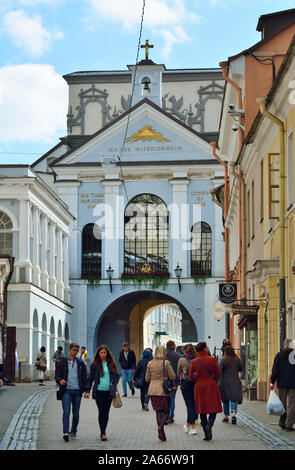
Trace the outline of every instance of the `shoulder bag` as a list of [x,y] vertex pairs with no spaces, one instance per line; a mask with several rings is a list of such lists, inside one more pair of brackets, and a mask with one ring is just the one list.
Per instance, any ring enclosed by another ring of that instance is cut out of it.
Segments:
[[208,373],[213,380],[218,384],[219,380],[219,379],[214,376],[211,372],[200,360],[196,358],[196,360]]
[[163,375],[164,379],[162,383],[162,386],[165,394],[168,394],[172,392],[177,390],[177,386],[174,380],[171,380],[168,376],[167,378],[165,367],[165,362],[163,359]]

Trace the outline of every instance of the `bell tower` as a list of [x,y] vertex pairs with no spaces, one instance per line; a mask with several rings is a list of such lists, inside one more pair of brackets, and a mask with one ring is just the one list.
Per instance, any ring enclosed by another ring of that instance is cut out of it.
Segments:
[[135,80],[133,99],[131,105],[132,106],[145,98],[147,98],[162,108],[162,72],[166,70],[165,64],[155,64],[149,57],[149,49],[155,46],[150,45],[147,39],[145,45],[141,45],[141,48],[145,48],[145,59],[140,61],[137,65],[128,65],[129,70],[132,72],[132,88]]

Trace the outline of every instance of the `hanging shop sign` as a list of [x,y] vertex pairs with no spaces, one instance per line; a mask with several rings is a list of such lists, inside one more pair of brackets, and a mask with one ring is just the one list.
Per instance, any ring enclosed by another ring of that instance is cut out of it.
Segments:
[[224,303],[229,304],[231,304],[237,300],[237,284],[235,283],[222,283],[224,284],[219,284],[219,300]]
[[254,315],[256,316],[259,309],[259,305],[254,305],[248,306],[250,305],[245,305],[233,304],[232,307],[233,315],[238,315],[236,314],[251,316],[249,315]]

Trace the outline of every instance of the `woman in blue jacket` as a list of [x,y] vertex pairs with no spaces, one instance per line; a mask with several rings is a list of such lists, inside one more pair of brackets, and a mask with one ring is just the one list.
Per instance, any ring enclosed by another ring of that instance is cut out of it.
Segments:
[[93,383],[92,397],[96,402],[98,409],[98,419],[101,433],[100,436],[102,441],[106,441],[106,429],[109,418],[109,413],[112,401],[112,399],[116,396],[117,384],[119,380],[119,376],[113,356],[107,346],[102,345],[97,348],[92,364],[90,366],[90,374],[87,381],[84,397],[89,398],[92,385]]

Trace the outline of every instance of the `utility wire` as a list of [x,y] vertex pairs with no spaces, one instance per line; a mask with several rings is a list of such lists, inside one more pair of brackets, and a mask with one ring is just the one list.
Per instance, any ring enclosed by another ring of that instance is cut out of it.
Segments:
[[[143,22],[145,9],[145,4],[146,0],[143,0],[140,28],[138,44],[136,59],[136,63],[135,67],[134,78],[132,88],[130,104],[130,108],[132,106],[136,77],[138,61],[141,43],[141,39],[143,26]],[[118,161],[120,168],[120,172],[123,183],[124,188],[127,201],[128,203],[128,196],[125,182],[121,165],[121,159],[125,143],[126,143],[127,134],[129,126],[130,116],[130,111],[128,114],[127,121],[123,143],[121,149],[120,155],[118,157]]]

